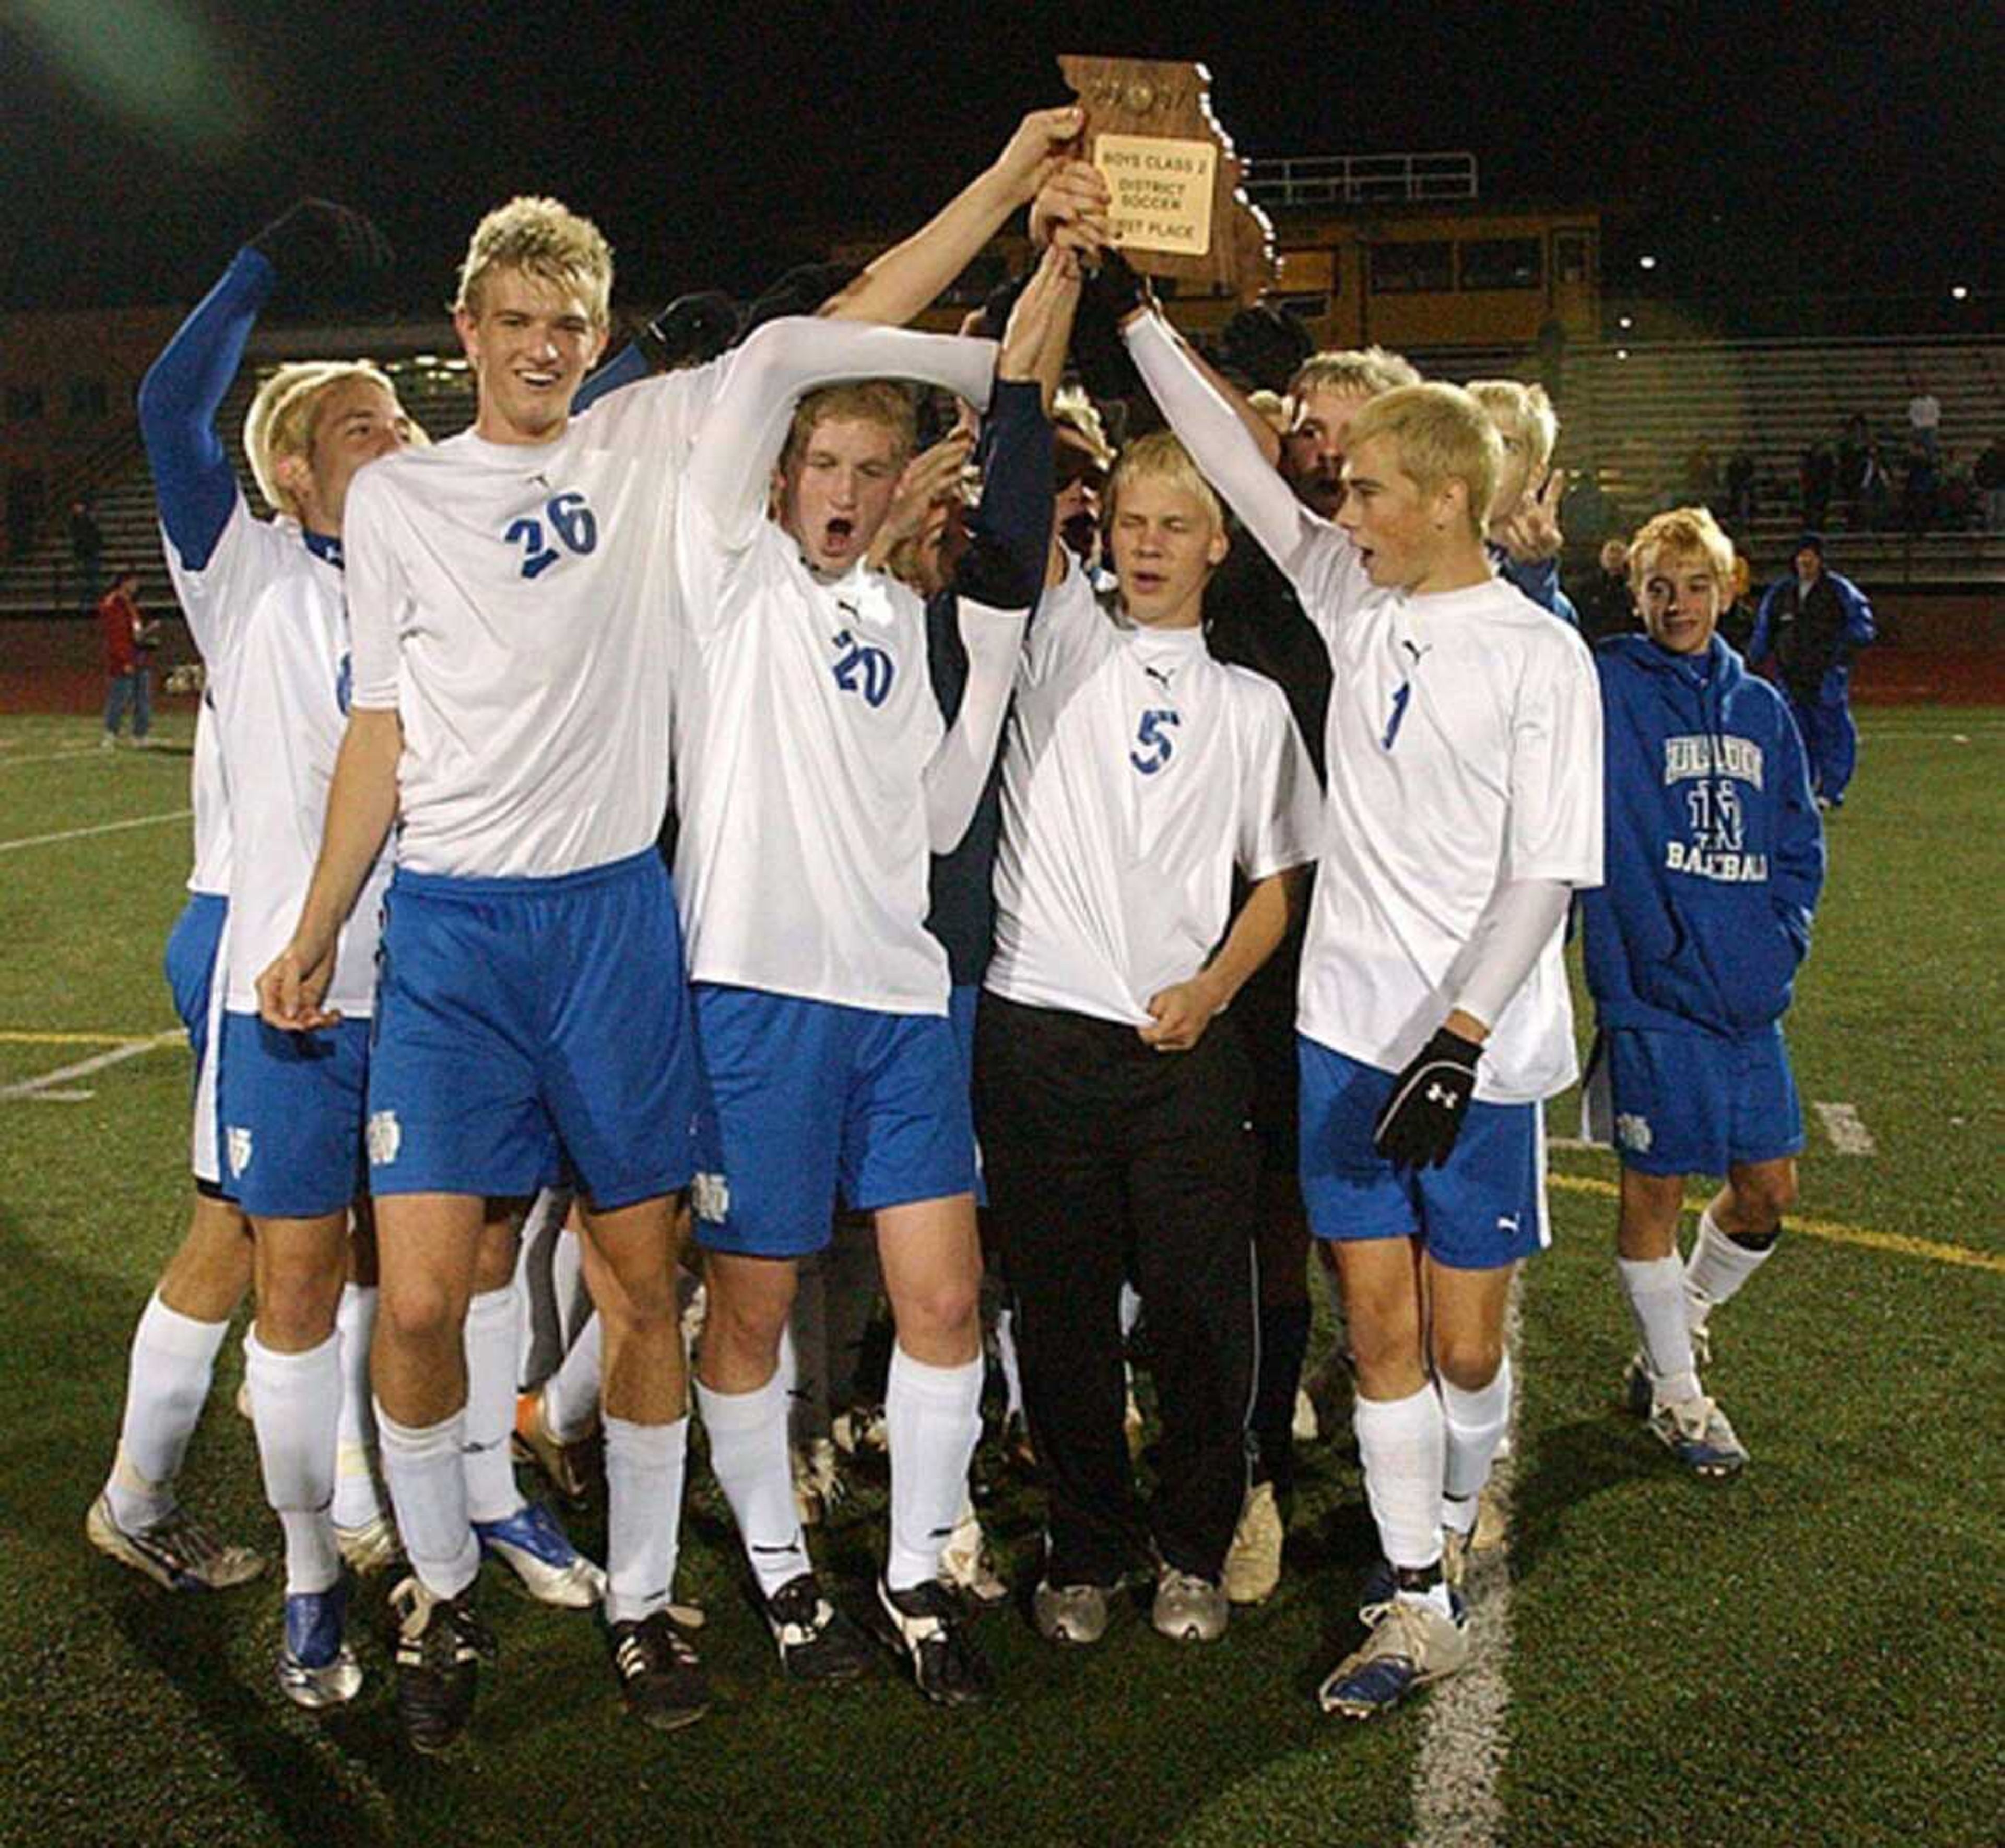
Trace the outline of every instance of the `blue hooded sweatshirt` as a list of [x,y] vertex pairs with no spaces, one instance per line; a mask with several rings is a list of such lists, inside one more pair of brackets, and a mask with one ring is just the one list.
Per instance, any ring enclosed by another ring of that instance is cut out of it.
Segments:
[[1784,698],[1716,634],[1701,655],[1673,655],[1642,634],[1612,637],[1595,651],[1603,702],[1606,786],[1605,884],[1581,895],[1586,977],[1603,1026],[1745,1035],[1763,1029],[1786,1011],[1824,875],[1824,845],[1797,728]]

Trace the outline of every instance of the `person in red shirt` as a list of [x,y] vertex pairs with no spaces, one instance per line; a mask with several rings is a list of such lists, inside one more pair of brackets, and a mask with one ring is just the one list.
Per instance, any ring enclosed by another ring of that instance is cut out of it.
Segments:
[[119,574],[96,608],[103,638],[104,665],[109,683],[104,714],[104,748],[113,748],[128,705],[132,713],[132,738],[135,746],[146,747],[150,729],[150,654],[152,629],[142,617],[137,600],[139,574],[128,570]]

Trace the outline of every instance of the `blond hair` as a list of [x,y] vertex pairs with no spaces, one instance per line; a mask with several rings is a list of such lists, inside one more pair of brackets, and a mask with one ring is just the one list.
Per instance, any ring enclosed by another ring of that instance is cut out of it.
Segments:
[[476,226],[460,271],[452,311],[479,315],[483,285],[490,270],[513,269],[560,289],[574,290],[585,300],[593,325],[602,329],[609,325],[613,270],[612,249],[595,225],[553,199],[521,195],[489,213]]
[[1480,538],[1503,464],[1502,443],[1493,421],[1466,389],[1442,382],[1427,382],[1396,388],[1369,401],[1348,427],[1347,448],[1354,458],[1364,443],[1382,437],[1391,441],[1396,450],[1398,466],[1425,496],[1455,481],[1465,487],[1470,531]]
[[1262,388],[1249,392],[1246,400],[1248,406],[1278,434],[1287,434],[1290,416],[1287,400],[1280,393]]
[[[310,461],[318,419],[328,394],[339,385],[357,378],[381,386],[404,416],[392,380],[372,360],[293,362],[281,365],[258,388],[246,416],[243,439],[248,461],[260,493],[273,509],[297,518],[303,511],[297,497],[279,480],[277,465],[283,458],[296,456]],[[421,445],[428,440],[421,428],[411,420],[411,441]]]
[[1161,480],[1191,494],[1200,502],[1213,527],[1224,529],[1224,514],[1218,497],[1181,442],[1170,431],[1157,430],[1134,440],[1122,450],[1112,470],[1104,497],[1105,517],[1110,525],[1117,515],[1122,488],[1129,480]]
[[1406,358],[1375,344],[1363,350],[1319,350],[1301,364],[1289,382],[1287,395],[1297,400],[1312,391],[1329,391],[1340,395],[1370,397],[1421,382],[1420,373]]
[[1725,600],[1731,601],[1734,593],[1735,553],[1731,543],[1707,508],[1687,506],[1670,510],[1650,518],[1638,532],[1629,549],[1629,567],[1631,585],[1639,592],[1659,556],[1702,560]]
[[779,463],[783,472],[792,468],[810,441],[816,427],[824,421],[860,420],[877,423],[889,430],[894,438],[895,464],[901,468],[916,448],[916,412],[911,394],[904,385],[886,380],[871,380],[832,385],[808,393],[796,405]]
[[1103,469],[1111,467],[1115,452],[1107,437],[1101,415],[1088,395],[1077,387],[1066,387],[1055,394],[1049,418],[1054,427],[1072,433]]
[[1556,446],[1559,431],[1558,417],[1543,387],[1508,379],[1470,380],[1466,388],[1494,419],[1508,447],[1520,444],[1528,453],[1529,476],[1538,477],[1547,468]]

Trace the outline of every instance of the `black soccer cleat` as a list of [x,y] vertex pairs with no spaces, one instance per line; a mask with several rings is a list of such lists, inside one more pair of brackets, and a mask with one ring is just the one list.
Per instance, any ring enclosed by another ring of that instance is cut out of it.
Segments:
[[775,1640],[783,1669],[789,1679],[810,1684],[837,1684],[855,1681],[867,1672],[871,1660],[869,1642],[852,1622],[826,1597],[813,1572],[800,1574],[763,1601],[764,1614]]
[[949,1586],[936,1579],[895,1592],[880,1578],[877,1587],[880,1619],[892,1646],[908,1660],[918,1690],[930,1701],[946,1707],[971,1705],[987,1701],[993,1692],[993,1673],[971,1637],[972,1617],[963,1600]]
[[664,1607],[640,1620],[615,1621],[607,1626],[614,1666],[627,1707],[645,1724],[658,1731],[672,1731],[693,1723],[707,1712],[711,1699],[708,1680],[698,1656],[671,1610]]
[[390,1602],[399,1623],[395,1655],[397,1709],[407,1741],[416,1751],[430,1755],[446,1750],[464,1730],[474,1704],[480,1660],[495,1659],[496,1642],[473,1610],[470,1587],[450,1600],[435,1597],[415,1576],[405,1579],[391,1593]]

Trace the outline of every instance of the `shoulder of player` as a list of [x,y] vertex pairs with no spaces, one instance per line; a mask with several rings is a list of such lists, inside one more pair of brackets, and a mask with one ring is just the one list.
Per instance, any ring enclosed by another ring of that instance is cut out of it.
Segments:
[[1288,710],[1286,695],[1277,683],[1265,673],[1238,663],[1223,661],[1207,653],[1210,671],[1217,676],[1224,698],[1249,712],[1259,714],[1276,710],[1284,712]]

